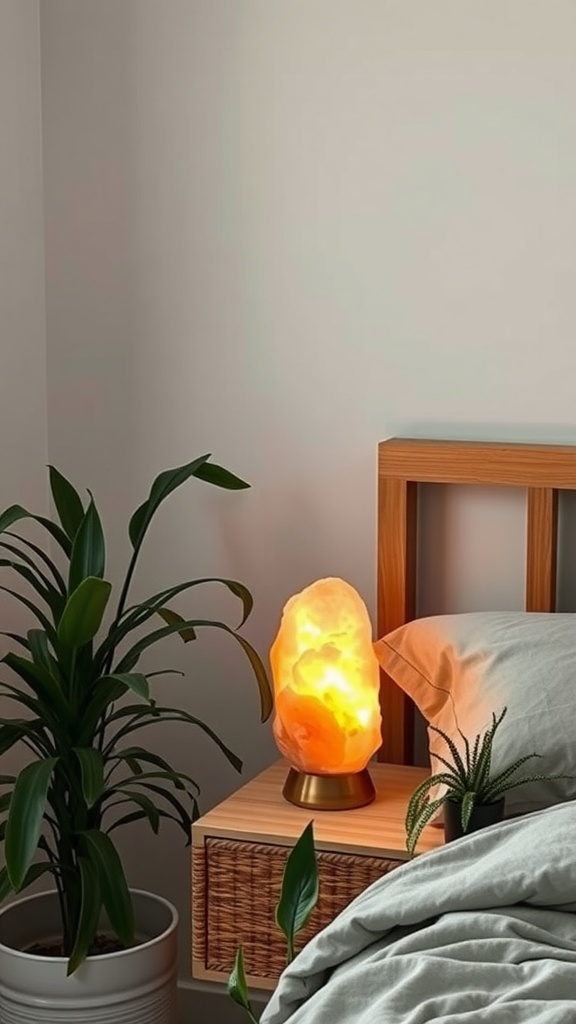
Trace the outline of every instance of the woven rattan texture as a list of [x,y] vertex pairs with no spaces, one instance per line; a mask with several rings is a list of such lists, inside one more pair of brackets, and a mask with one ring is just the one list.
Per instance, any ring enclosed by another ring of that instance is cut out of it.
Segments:
[[[193,956],[208,969],[228,974],[232,968],[238,944],[243,945],[247,973],[257,977],[276,979],[285,965],[286,946],[275,925],[274,911],[279,895],[284,865],[289,852],[287,847],[207,837],[204,846],[193,849]],[[399,866],[401,862],[388,859],[319,851],[318,856],[320,879],[320,898],[308,926],[299,938],[298,949],[329,923],[351,900],[382,875]]]

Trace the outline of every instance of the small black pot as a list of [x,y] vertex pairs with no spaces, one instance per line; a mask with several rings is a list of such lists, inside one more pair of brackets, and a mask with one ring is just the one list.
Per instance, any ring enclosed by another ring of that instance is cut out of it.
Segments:
[[504,797],[494,802],[475,804],[465,834],[462,828],[461,819],[461,802],[448,798],[443,805],[445,842],[449,842],[460,837],[501,821],[504,815]]

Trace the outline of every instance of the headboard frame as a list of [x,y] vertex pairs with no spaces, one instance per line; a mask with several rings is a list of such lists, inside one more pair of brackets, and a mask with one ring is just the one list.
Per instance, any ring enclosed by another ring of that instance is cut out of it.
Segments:
[[[558,490],[576,490],[576,446],[543,445],[493,442],[470,442],[393,438],[380,443],[378,449],[378,551],[377,566],[378,636],[382,636],[414,618],[416,593],[417,496],[419,483],[515,486],[527,490],[526,566],[525,609],[529,611],[555,611],[556,596]],[[414,706],[408,697],[383,673],[381,688],[383,727],[380,760],[403,764],[413,764]]]

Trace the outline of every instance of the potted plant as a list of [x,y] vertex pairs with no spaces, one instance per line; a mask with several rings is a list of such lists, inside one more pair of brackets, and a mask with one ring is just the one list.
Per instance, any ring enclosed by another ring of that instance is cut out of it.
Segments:
[[[317,860],[314,841],[313,822],[309,822],[291,850],[286,862],[283,874],[280,895],[276,910],[276,923],[286,940],[286,960],[289,964],[295,957],[295,938],[306,926],[317,903],[319,894],[319,880]],[[228,993],[232,999],[246,1011],[251,1024],[258,1024],[250,1001],[245,970],[243,947],[237,949],[234,967],[228,982]]]
[[[273,702],[267,676],[258,654],[238,630],[221,621],[184,617],[170,605],[175,597],[209,581],[223,585],[242,603],[242,627],[252,608],[252,596],[243,584],[227,579],[184,581],[131,604],[130,589],[143,541],[161,503],[191,477],[231,490],[249,486],[204,455],[188,464],[160,474],[129,522],[128,532],[132,551],[118,597],[112,602],[113,585],[106,579],[105,534],[93,497],[85,502],[64,475],[50,466],[50,484],[56,515],[52,518],[34,515],[16,504],[0,515],[0,567],[25,586],[15,590],[10,582],[0,589],[22,604],[35,621],[26,633],[4,633],[15,647],[0,660],[13,676],[0,684],[3,700],[17,706],[20,717],[0,718],[0,754],[19,743],[27,749],[28,763],[16,776],[0,775],[0,838],[4,843],[4,866],[0,872],[0,898],[20,893],[43,874],[51,877],[53,891],[14,902],[0,913],[0,1018],[4,1022],[144,1020],[154,1024],[172,1024],[174,1019],[176,911],[165,901],[144,893],[130,893],[114,840],[115,829],[143,818],[156,834],[163,818],[177,822],[190,842],[190,823],[198,814],[196,782],[134,737],[158,722],[184,722],[204,730],[238,771],[242,764],[210,727],[189,712],[166,706],[151,694],[157,672],[147,672],[140,662],[150,648],[175,633],[187,644],[205,627],[217,628],[237,641],[247,656],[259,688],[262,721],[268,717]],[[44,528],[57,552],[53,556],[14,528],[28,518]]]
[[[431,755],[443,764],[443,770],[428,777],[419,785],[410,798],[405,821],[408,853],[412,856],[421,833],[440,808],[444,807],[444,825],[446,842],[502,820],[504,813],[504,793],[523,783],[563,777],[559,775],[516,776],[522,765],[540,755],[532,753],[520,758],[495,775],[491,775],[492,752],[495,735],[507,712],[505,706],[497,717],[493,712],[491,726],[482,734],[476,735],[472,743],[458,730],[463,743],[464,753],[460,753],[455,743],[445,732],[434,726],[428,726],[443,738],[448,749],[449,758],[436,753]],[[431,801],[428,791],[437,786],[444,786],[444,793]]]

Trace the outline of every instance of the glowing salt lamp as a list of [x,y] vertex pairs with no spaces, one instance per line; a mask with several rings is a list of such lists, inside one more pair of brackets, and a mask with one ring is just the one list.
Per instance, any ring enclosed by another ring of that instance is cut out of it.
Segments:
[[274,736],[279,749],[292,766],[283,791],[286,798],[297,805],[321,809],[340,809],[361,806],[374,798],[375,792],[366,765],[381,743],[381,721],[379,703],[379,669],[372,643],[372,630],[366,607],[354,588],[341,579],[329,578],[317,581],[289,600],[284,608],[279,630],[270,652],[275,698]]

